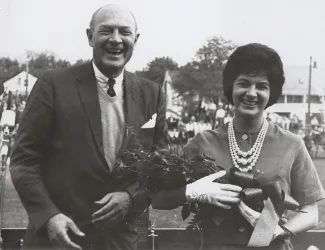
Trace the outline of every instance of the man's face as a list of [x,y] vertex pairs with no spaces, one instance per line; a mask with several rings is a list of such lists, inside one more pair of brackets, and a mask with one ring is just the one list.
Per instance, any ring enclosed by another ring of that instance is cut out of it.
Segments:
[[130,12],[116,7],[107,7],[109,8],[104,8],[99,11],[94,19],[93,30],[87,30],[88,37],[90,46],[93,47],[93,58],[96,65],[104,74],[113,71],[120,71],[130,59],[133,53],[133,50],[138,38],[139,34],[137,34],[135,21]]

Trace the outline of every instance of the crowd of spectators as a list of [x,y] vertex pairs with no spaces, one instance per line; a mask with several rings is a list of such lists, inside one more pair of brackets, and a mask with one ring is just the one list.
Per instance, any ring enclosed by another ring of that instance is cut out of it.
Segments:
[[[11,126],[15,126],[20,123],[19,122],[22,114],[25,107],[26,102],[26,98],[25,95],[21,95],[21,94],[16,95],[11,92],[8,93],[2,93],[4,94],[0,96],[0,117],[1,125],[5,125],[6,124]],[[12,116],[13,117],[12,115],[7,115],[6,113],[10,114],[11,113],[15,115],[13,120]]]
[[[184,145],[199,132],[209,129],[214,129],[230,121],[234,115],[234,109],[233,105],[221,101],[216,103],[212,100],[207,100],[203,99],[191,112],[184,112],[181,117],[175,114],[170,114],[167,120],[169,139],[171,144]],[[297,115],[293,113],[288,117],[279,115],[274,113],[265,112],[265,117],[268,121],[273,123],[300,136],[305,142],[307,149],[310,150],[314,142],[315,134],[315,130],[304,128],[303,121],[299,119]],[[317,127],[320,123],[318,118],[314,117],[311,121],[312,127]]]
[[182,116],[175,115],[171,114],[167,119],[169,139],[172,144],[184,145],[199,132],[210,129],[213,129],[218,127],[229,121],[233,116],[233,106],[219,101],[217,105],[213,100],[202,99],[194,109],[189,112],[184,112]]
[[[26,98],[24,95],[16,94],[16,95],[9,91],[9,93],[3,93],[0,97],[0,147],[2,148],[3,139],[6,134],[10,134],[10,145],[8,155],[10,155],[10,152],[15,139],[15,137],[19,124],[20,120],[26,104]],[[0,153],[3,154],[3,152]]]

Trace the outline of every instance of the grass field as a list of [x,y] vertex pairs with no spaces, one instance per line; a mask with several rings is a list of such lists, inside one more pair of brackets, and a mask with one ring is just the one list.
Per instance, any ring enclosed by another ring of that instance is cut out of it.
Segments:
[[[5,193],[4,210],[2,219],[3,225],[2,223],[3,228],[22,228],[27,226],[27,216],[25,211],[20,202],[20,200],[11,182],[10,175],[7,170]],[[179,228],[184,227],[187,223],[182,220],[181,215],[180,209],[173,210],[169,211],[161,211],[150,209],[150,217],[151,221],[155,221],[155,226],[161,228]],[[325,187],[325,157],[317,159],[314,162],[321,180]],[[325,229],[325,200],[319,202],[320,225],[318,225],[317,229]]]

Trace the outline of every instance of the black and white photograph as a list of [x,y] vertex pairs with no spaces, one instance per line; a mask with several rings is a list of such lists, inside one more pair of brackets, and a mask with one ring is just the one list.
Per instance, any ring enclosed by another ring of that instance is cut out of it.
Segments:
[[228,0],[96,0],[88,1],[66,0],[0,0],[0,250],[35,249],[110,250],[325,250],[325,4],[322,0]]

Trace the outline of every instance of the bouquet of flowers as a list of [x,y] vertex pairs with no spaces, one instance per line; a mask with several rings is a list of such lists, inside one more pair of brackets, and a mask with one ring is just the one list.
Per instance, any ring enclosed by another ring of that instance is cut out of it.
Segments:
[[119,157],[112,173],[114,179],[120,181],[133,179],[133,180],[138,182],[140,187],[141,188],[151,193],[157,192],[163,189],[172,189],[184,186],[201,178],[210,174],[215,173],[223,169],[215,163],[215,161],[211,158],[202,154],[199,154],[190,159],[188,157],[181,155],[180,151],[176,149],[166,150],[159,150],[154,152],[137,149],[138,150],[125,150]]

